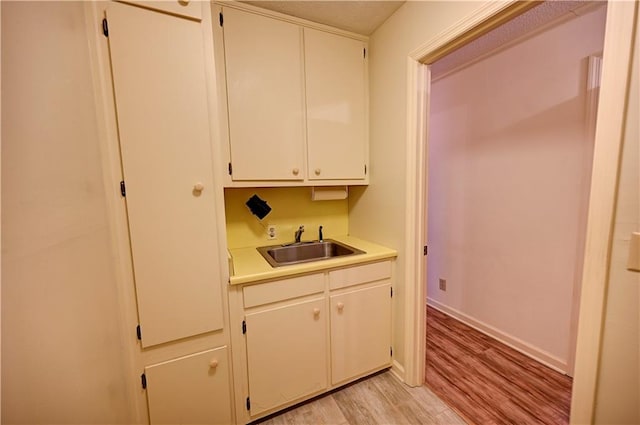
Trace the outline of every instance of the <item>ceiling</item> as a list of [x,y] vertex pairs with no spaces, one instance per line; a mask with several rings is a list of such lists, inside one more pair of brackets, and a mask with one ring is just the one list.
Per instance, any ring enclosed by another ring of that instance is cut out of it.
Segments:
[[511,44],[556,24],[563,20],[578,16],[600,7],[606,7],[606,2],[578,0],[564,1],[556,0],[552,1],[546,1],[489,32],[477,39],[465,45],[431,65],[432,80],[444,74],[481,58]]
[[309,0],[274,1],[268,0],[248,1],[241,0],[241,2],[289,15],[364,35],[370,35],[406,1],[368,0],[370,1],[356,0],[343,1]]
[[[564,18],[580,15],[596,7],[606,7],[606,2],[583,0],[555,0],[544,2],[525,13],[504,24],[446,56],[432,65],[432,79],[437,77],[506,46]],[[368,0],[349,0],[345,1],[323,0],[288,0],[282,1],[260,0],[240,0],[240,2],[263,8],[364,35],[370,35],[406,1]]]

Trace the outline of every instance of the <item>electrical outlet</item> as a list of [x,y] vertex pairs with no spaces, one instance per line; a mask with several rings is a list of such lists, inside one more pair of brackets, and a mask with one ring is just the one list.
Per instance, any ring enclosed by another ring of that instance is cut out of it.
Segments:
[[447,284],[446,279],[439,278],[439,289],[443,291],[446,291],[447,289]]
[[268,224],[270,225],[267,225],[267,239],[269,240],[273,240],[277,238],[277,235],[276,226],[272,224]]

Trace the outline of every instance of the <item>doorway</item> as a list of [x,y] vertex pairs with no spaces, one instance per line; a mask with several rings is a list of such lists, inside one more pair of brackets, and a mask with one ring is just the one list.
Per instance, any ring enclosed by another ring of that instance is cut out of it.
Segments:
[[[437,380],[444,396],[449,388],[435,367],[453,367],[452,373],[469,368],[450,389],[460,390],[464,381],[468,382],[467,395],[476,393],[474,369],[483,382],[494,382],[493,399],[502,397],[501,406],[517,399],[521,406],[532,393],[539,393],[541,398],[531,398],[531,407],[546,402],[560,424],[568,421],[571,384],[562,374],[571,375],[576,331],[572,324],[577,315],[592,163],[593,143],[589,117],[596,113],[587,109],[592,92],[586,84],[598,70],[588,58],[603,51],[605,5],[581,4],[580,9],[558,10],[556,5],[539,7],[502,26],[431,65],[428,155],[428,242],[430,254],[427,258],[427,330],[436,331],[451,320],[441,318],[441,312],[521,352],[498,348],[479,337],[469,342],[470,351],[461,346],[462,358],[447,364],[445,356],[438,356],[438,343],[429,347],[426,378]],[[552,17],[551,22],[526,28],[533,14]],[[562,373],[530,365],[518,354],[522,353]],[[533,410],[513,408],[497,417],[513,414],[513,421]],[[478,412],[491,411],[492,401],[479,399]],[[490,46],[519,31],[523,33],[491,50]],[[452,343],[466,335],[450,327]],[[511,378],[529,381],[530,386],[511,386]],[[436,339],[427,335],[427,344]]]
[[[634,4],[612,2],[608,6],[604,52],[608,52],[603,63],[603,82],[596,135],[595,154],[585,257],[585,265],[578,339],[579,353],[576,363],[576,379],[573,392],[572,418],[576,423],[591,422],[596,386],[597,365],[600,354],[599,343],[603,317],[602,312],[610,247],[607,242],[611,237],[611,221],[615,196],[616,171],[619,165],[619,154],[626,96],[628,92],[628,69],[631,59],[629,47],[634,33],[636,8]],[[422,250],[424,230],[423,218],[426,204],[425,176],[426,156],[424,145],[427,126],[424,117],[430,85],[429,67],[423,63],[429,64],[443,56],[443,51],[451,51],[460,40],[500,21],[509,20],[520,13],[497,7],[479,11],[410,53],[408,64],[408,129],[407,146],[409,152],[407,165],[408,205],[410,210],[406,250]],[[407,382],[415,386],[420,379],[420,359],[424,359],[424,346],[421,337],[426,322],[420,320],[407,324],[407,349],[412,352],[407,365]],[[407,292],[417,297],[407,299],[406,308],[411,311],[406,317],[425,318],[425,307],[419,304],[423,299],[425,288],[418,284]],[[406,269],[408,278],[420,277],[426,272],[421,256],[409,256]]]
[[516,40],[470,64],[450,70],[440,64],[448,57],[432,65],[429,123],[428,160],[428,244],[431,252],[427,259],[428,300],[430,304],[564,373],[572,375],[571,352],[576,350],[571,321],[575,295],[579,294],[593,153],[593,135],[589,132],[590,121],[588,81],[590,57],[602,51],[606,6],[599,4],[590,10],[568,18],[563,14],[553,26]]

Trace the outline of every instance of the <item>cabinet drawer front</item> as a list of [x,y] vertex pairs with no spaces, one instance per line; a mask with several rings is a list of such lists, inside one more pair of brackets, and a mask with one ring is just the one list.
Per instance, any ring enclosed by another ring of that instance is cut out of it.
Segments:
[[324,291],[324,274],[312,274],[268,283],[251,285],[243,288],[244,307],[247,308],[304,296],[319,293]]
[[329,274],[330,289],[337,289],[363,283],[371,282],[391,278],[391,262],[389,261],[380,262],[331,271]]

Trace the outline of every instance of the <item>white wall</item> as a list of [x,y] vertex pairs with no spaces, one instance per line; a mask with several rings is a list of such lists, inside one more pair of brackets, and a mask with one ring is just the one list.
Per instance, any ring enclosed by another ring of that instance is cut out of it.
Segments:
[[406,3],[371,35],[369,65],[370,83],[370,185],[366,188],[353,188],[350,192],[349,230],[351,235],[374,241],[398,250],[396,289],[394,293],[394,358],[402,367],[405,363],[404,340],[405,267],[406,255],[405,249],[406,181],[406,148],[407,58],[409,53],[487,3],[479,1],[459,1],[454,2],[438,1],[421,2],[411,1]]
[[[570,361],[570,334],[574,288],[578,288],[581,278],[593,145],[593,140],[588,137],[585,107],[587,95],[587,57],[602,53],[606,7],[561,23],[434,81],[432,85],[429,146],[428,292],[430,302],[485,328],[492,334],[516,345],[538,358],[567,372]],[[439,290],[438,278],[447,279],[447,292]]]
[[640,107],[640,62],[640,36],[636,30],[634,57],[629,93],[626,126],[623,145],[618,190],[606,302],[600,364],[596,397],[595,424],[640,424],[640,273],[628,271],[626,267],[628,255],[630,233],[640,231],[640,131],[639,127]]
[[132,414],[127,395],[132,377],[125,376],[127,366],[120,328],[118,300],[108,225],[92,84],[82,2],[2,2],[2,291],[2,424],[131,423]]

